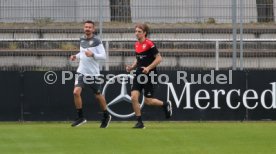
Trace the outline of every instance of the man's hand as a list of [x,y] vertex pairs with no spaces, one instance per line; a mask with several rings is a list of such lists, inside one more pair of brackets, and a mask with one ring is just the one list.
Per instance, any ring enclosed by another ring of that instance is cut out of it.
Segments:
[[71,61],[75,61],[76,59],[76,55],[71,55],[70,58]]
[[134,68],[130,65],[126,65],[126,70],[127,72],[131,72],[133,69]]
[[144,74],[148,74],[150,70],[149,69],[148,67],[140,67],[144,70],[142,71]]
[[86,52],[85,50],[85,55],[88,57],[93,57],[94,55],[92,51],[88,50]]

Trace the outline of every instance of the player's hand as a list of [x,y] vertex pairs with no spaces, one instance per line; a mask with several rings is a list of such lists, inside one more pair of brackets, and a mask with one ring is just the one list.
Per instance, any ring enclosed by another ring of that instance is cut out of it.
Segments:
[[144,74],[148,74],[150,70],[149,69],[148,67],[140,67],[144,70],[142,71]]
[[71,61],[75,61],[76,59],[76,55],[71,55],[70,58]]
[[127,72],[131,72],[133,68],[132,67],[131,65],[126,65],[126,70]]
[[88,57],[93,57],[94,55],[92,51],[88,50],[86,52],[85,50],[85,55]]

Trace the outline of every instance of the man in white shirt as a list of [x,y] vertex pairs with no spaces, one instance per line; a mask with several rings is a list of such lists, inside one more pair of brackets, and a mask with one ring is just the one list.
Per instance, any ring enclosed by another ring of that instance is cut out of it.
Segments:
[[94,92],[96,98],[99,103],[101,108],[103,112],[103,118],[101,122],[100,128],[107,128],[111,119],[111,115],[107,112],[106,101],[104,97],[101,93],[101,84],[95,81],[89,81],[86,79],[97,78],[100,74],[99,65],[99,61],[106,59],[106,55],[105,50],[102,43],[100,39],[93,34],[95,30],[95,23],[89,20],[84,23],[84,31],[85,35],[80,38],[80,52],[77,54],[70,57],[70,61],[74,61],[79,58],[79,66],[77,70],[78,76],[75,82],[74,92],[73,90],[75,106],[78,114],[78,118],[73,122],[71,126],[75,127],[80,125],[86,123],[86,120],[83,115],[81,94],[82,90],[85,86],[89,86]]

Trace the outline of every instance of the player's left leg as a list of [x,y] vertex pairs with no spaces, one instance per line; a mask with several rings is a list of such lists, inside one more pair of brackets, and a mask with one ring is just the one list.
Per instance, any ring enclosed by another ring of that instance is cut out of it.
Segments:
[[151,82],[147,83],[144,87],[144,93],[145,99],[144,103],[147,105],[154,106],[158,106],[162,107],[165,113],[165,117],[168,118],[170,118],[172,115],[172,107],[171,102],[164,102],[156,98],[154,98],[154,86]]
[[168,102],[164,103],[164,102],[158,99],[154,98],[145,97],[145,99],[144,103],[147,105],[154,106],[158,106],[162,107],[165,113],[165,117],[168,118],[170,118],[172,115],[172,106],[170,102]]
[[106,101],[103,95],[99,93],[97,94],[95,94],[97,101],[98,101],[103,112],[103,118],[101,122],[100,128],[107,128],[110,122],[112,117],[111,116],[108,112],[107,110],[107,106]]
[[108,112],[107,109],[107,105],[105,97],[101,94],[101,84],[99,84],[95,82],[95,83],[90,84],[90,86],[94,92],[96,99],[100,106],[102,111],[103,111],[103,119],[102,117],[100,128],[107,128],[110,122],[112,117],[111,116]]

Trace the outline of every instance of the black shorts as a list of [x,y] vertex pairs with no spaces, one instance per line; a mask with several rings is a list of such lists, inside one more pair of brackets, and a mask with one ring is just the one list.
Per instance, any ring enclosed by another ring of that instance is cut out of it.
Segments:
[[[136,90],[140,92],[141,93],[144,89],[144,96],[148,98],[150,98],[154,97],[154,90],[157,83],[152,83],[152,79],[147,75],[146,75],[148,78],[147,82],[144,82],[144,80],[140,78],[142,81],[143,82],[138,82],[138,75],[136,75],[133,80],[133,84],[131,90],[131,91]],[[156,82],[157,82],[157,76],[155,76],[153,80]]]
[[95,80],[91,80],[91,77],[90,80],[85,78],[86,77],[82,74],[78,74],[76,79],[75,80],[75,87],[78,87],[85,88],[85,86],[89,86],[92,89],[95,94],[101,94],[102,90],[102,88],[101,84],[97,83]]

